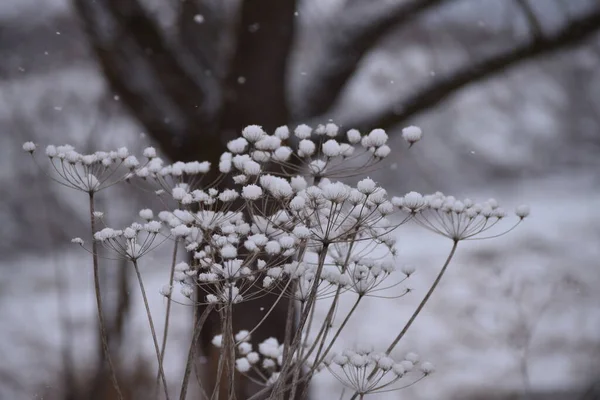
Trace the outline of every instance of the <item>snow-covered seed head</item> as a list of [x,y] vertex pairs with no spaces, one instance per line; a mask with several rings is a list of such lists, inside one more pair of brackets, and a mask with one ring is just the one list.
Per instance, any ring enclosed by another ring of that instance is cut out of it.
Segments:
[[368,194],[372,194],[376,189],[376,184],[373,180],[369,178],[366,178],[358,182],[357,187],[357,188],[360,193],[368,195]]
[[420,370],[426,375],[428,375],[434,372],[435,372],[435,368],[433,364],[429,362],[423,362],[420,366]]
[[37,146],[33,142],[29,141],[30,142],[25,142],[22,146],[23,151],[27,152],[31,154],[36,150]]
[[274,136],[278,137],[281,140],[286,140],[288,139],[290,135],[289,128],[286,126],[281,126],[277,128],[276,128],[274,132]]
[[415,266],[410,264],[406,264],[408,265],[403,265],[401,268],[401,272],[407,276],[409,276],[413,274],[416,270]]
[[527,205],[521,205],[517,207],[515,211],[516,215],[521,219],[523,219],[529,216],[530,212],[530,207]]
[[422,138],[422,130],[418,127],[414,126],[410,126],[402,129],[402,136],[404,140],[408,142],[411,146]]
[[404,207],[408,209],[413,212],[417,211],[426,205],[426,201],[420,193],[412,191],[405,195],[402,202]]
[[307,139],[311,136],[312,132],[312,128],[305,124],[300,125],[295,128],[294,132],[295,136],[300,139]]
[[261,187],[257,185],[251,184],[243,187],[242,192],[242,197],[247,200],[256,200],[262,197],[263,193]]
[[143,152],[143,156],[150,159],[155,158],[157,155],[156,151],[154,147],[146,147]]
[[143,209],[139,211],[139,216],[144,219],[146,220],[150,220],[154,218],[153,211],[150,209]]
[[257,142],[259,140],[264,136],[266,135],[266,133],[262,128],[261,126],[255,125],[251,125],[246,127],[242,130],[242,135],[244,139],[251,143]]

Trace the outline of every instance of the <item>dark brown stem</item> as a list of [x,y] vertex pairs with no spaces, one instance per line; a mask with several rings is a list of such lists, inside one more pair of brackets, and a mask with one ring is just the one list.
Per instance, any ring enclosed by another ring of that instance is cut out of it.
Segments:
[[109,375],[119,400],[123,400],[123,396],[120,390],[117,379],[116,371],[113,364],[109,349],[103,310],[100,286],[99,265],[97,243],[94,239],[94,234],[96,229],[94,211],[94,192],[89,192],[89,205],[92,240],[93,275],[94,277],[94,286],[101,341],[104,353],[109,369]]
[[157,337],[146,294],[141,275],[138,265],[137,260],[132,260],[133,265],[136,273],[142,296],[147,315],[150,328],[158,362],[159,373],[163,384],[165,395],[167,400],[169,400],[169,397],[166,379],[163,368],[162,363],[160,349],[158,343]]
[[[172,304],[172,298],[170,292],[167,298],[167,306],[164,325],[162,342],[161,346],[160,355],[160,363],[163,364],[164,360],[166,346],[168,334],[170,317],[170,312]],[[169,281],[169,287],[172,292],[172,286],[173,286],[175,266],[177,254],[178,246],[178,240],[176,239],[174,244]],[[157,382],[159,378],[157,374]]]

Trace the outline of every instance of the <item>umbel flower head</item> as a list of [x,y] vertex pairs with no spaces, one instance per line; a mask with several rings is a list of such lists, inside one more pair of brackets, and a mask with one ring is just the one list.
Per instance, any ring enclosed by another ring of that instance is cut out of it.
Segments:
[[161,223],[157,221],[150,221],[144,224],[134,223],[122,230],[117,230],[110,228],[105,228],[99,231],[94,234],[94,240],[101,242],[106,248],[116,253],[121,257],[132,261],[136,261],[153,249],[154,242],[161,228]]
[[[75,151],[74,147],[69,145],[55,146],[50,144],[46,149],[46,155],[49,159],[51,166],[49,177],[61,185],[88,193],[94,193],[131,177],[140,167],[140,163],[134,155],[130,155],[128,150],[124,147],[108,152],[100,151],[90,154],[81,154]],[[33,156],[37,146],[31,142],[25,142],[22,149]],[[41,171],[47,171],[43,167]]]
[[421,379],[434,371],[433,365],[429,362],[421,363],[420,374],[414,370],[419,363],[419,358],[415,353],[410,353],[401,361],[397,361],[384,353],[349,350],[345,350],[340,354],[333,353],[327,356],[326,364],[329,370],[341,383],[360,395],[365,395],[392,390],[391,387],[402,379],[409,379],[410,375],[416,376],[413,382]]
[[516,211],[519,221],[510,228],[490,236],[480,236],[493,228],[506,217],[506,213],[494,198],[481,203],[476,203],[469,199],[458,200],[453,196],[446,196],[440,192],[425,196],[415,192],[410,192],[402,198],[392,198],[392,203],[409,213],[417,223],[427,229],[456,241],[492,238],[508,233],[518,225],[529,213],[529,206],[519,206]]

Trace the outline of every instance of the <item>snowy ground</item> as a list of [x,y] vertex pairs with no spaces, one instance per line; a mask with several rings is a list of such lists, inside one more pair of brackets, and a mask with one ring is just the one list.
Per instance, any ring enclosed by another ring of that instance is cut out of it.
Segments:
[[[532,215],[516,230],[501,239],[463,243],[442,284],[395,354],[399,356],[414,350],[437,365],[436,373],[422,382],[401,392],[404,399],[442,399],[476,390],[500,386],[510,390],[523,391],[524,382],[520,367],[524,324],[534,324],[526,362],[532,389],[556,390],[580,387],[591,379],[598,368],[600,321],[600,269],[599,265],[600,215],[597,211],[600,195],[597,175],[581,175],[529,182],[496,190],[494,194],[508,208],[526,200],[532,207]],[[80,250],[49,258],[23,257],[0,267],[5,273],[0,279],[0,355],[16,381],[26,385],[33,399],[38,385],[52,381],[60,360],[58,352],[61,334],[55,274],[59,270],[61,282],[68,286],[67,303],[75,328],[73,347],[81,368],[93,359],[95,347],[90,333],[95,321],[90,262]],[[450,248],[449,242],[413,226],[404,226],[399,232],[400,261],[417,265],[417,273],[408,282],[415,292],[399,300],[369,299],[352,320],[339,344],[342,348],[369,344],[382,351],[398,333],[439,269]],[[128,332],[127,356],[133,361],[140,355],[152,361],[153,352],[143,309],[136,292],[131,325]],[[173,382],[179,382],[181,359],[188,336],[190,309],[176,305],[167,373]],[[160,255],[145,260],[144,273],[159,331],[165,303],[157,291],[167,280],[167,259]],[[316,398],[341,392],[341,387],[326,371],[317,377],[315,388]],[[11,385],[0,385],[0,398],[11,398]],[[470,198],[487,199],[491,193],[483,190],[479,193],[468,193]],[[380,395],[380,399],[398,399],[398,391]]]

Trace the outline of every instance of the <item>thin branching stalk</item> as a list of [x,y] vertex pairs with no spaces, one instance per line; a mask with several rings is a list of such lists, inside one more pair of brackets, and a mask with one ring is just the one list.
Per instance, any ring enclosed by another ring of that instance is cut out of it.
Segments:
[[457,249],[458,241],[454,241],[452,248],[443,266],[435,280],[423,299],[407,323],[402,330],[386,350],[386,353],[388,356],[398,343],[404,336],[412,324],[426,304],[441,280]]
[[158,362],[158,367],[160,376],[163,384],[165,395],[167,400],[169,400],[168,388],[164,371],[162,363],[160,350],[156,333],[145,289],[142,278],[137,261],[138,260],[133,259],[132,262],[135,270],[143,300],[149,324],[154,345]]
[[304,311],[303,311],[298,325],[298,329],[289,352],[287,358],[283,359],[282,368],[279,378],[275,384],[270,398],[274,398],[277,394],[289,371],[291,364],[291,359],[296,351],[301,342],[304,327],[311,313],[312,307],[316,301],[319,279],[322,273],[329,245],[328,243],[324,243],[319,255],[319,257],[313,285],[307,302]]
[[[426,304],[441,280],[456,251],[459,240],[455,240],[451,250],[442,268],[438,274],[432,285],[419,305],[410,318],[408,322],[386,350],[386,355],[389,355],[395,347],[404,336],[412,324]],[[378,369],[375,367],[367,379],[371,379],[376,374]],[[355,392],[351,399],[352,400],[356,399],[359,393]]]
[[[171,305],[172,307],[172,295],[170,292],[168,297],[167,295],[167,304],[165,318],[161,348],[160,353],[160,363],[163,364],[164,360],[169,328]],[[172,291],[177,253],[179,241],[175,238],[174,245],[172,255],[171,265],[170,269],[169,286],[170,290]],[[159,376],[157,373],[157,381],[159,380]]]
[[93,274],[94,276],[94,286],[97,309],[100,331],[100,336],[105,357],[108,365],[110,378],[115,389],[118,399],[122,400],[123,398],[118,382],[116,372],[110,353],[104,316],[100,286],[99,265],[97,244],[93,237],[96,230],[94,211],[94,192],[90,191],[89,194],[89,205],[92,241]]

